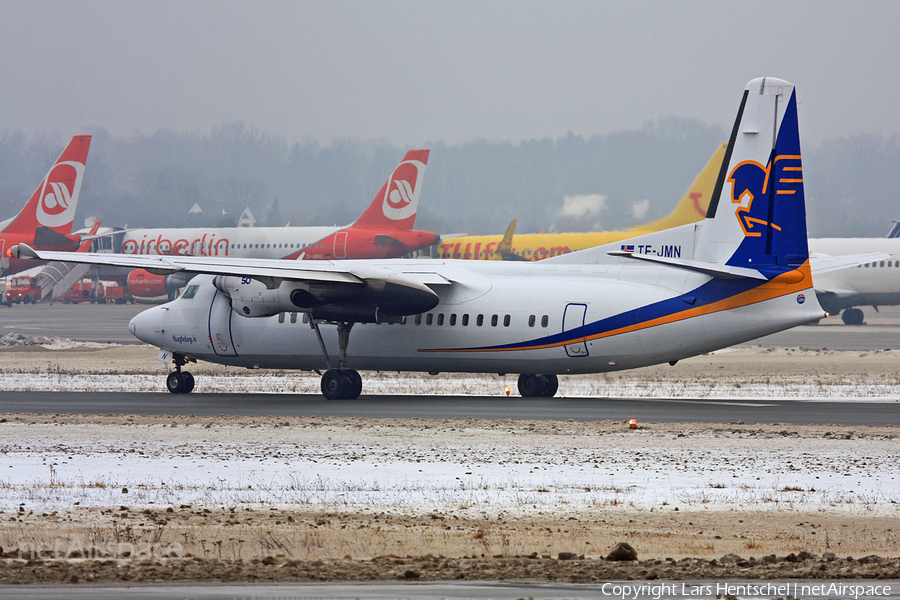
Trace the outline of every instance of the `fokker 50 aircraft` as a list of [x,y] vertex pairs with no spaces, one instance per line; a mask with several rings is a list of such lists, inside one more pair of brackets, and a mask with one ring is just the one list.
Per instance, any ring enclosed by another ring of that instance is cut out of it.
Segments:
[[[356,223],[346,226],[292,227],[169,228],[165,229],[132,229],[115,238],[115,251],[127,254],[217,256],[297,260],[311,260],[396,258],[433,245],[438,241],[436,233],[413,230],[429,150],[409,150]],[[184,286],[187,280],[183,272],[165,276],[137,270],[129,273],[127,281],[133,295],[141,297],[163,296]]]
[[15,259],[6,256],[5,249],[21,242],[38,249],[52,249],[66,251],[77,249],[82,238],[71,233],[91,139],[91,135],[74,136],[37,188],[30,199],[16,216],[0,223],[0,275],[10,275],[36,266],[35,262]]
[[166,381],[171,393],[189,392],[195,379],[181,368],[189,361],[202,360],[237,366],[289,369],[327,369],[321,380],[322,393],[330,399],[359,397],[363,384],[357,369],[410,371],[519,373],[518,388],[523,396],[554,396],[559,375],[615,371],[681,360],[826,317],[814,294],[808,254],[803,176],[794,85],[775,78],[758,78],[747,84],[707,216],[703,221],[537,262],[422,260],[306,262],[211,257],[91,255],[35,251],[23,245],[10,250],[16,256],[152,268],[165,273],[197,273],[177,300],[139,313],[128,325],[136,338],[161,348],[160,358],[175,364]]

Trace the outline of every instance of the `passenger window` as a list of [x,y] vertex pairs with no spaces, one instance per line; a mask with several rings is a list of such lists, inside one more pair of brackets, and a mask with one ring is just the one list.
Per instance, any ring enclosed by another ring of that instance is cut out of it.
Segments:
[[185,299],[192,299],[195,295],[198,290],[199,286],[193,285],[187,288],[180,298]]
[[531,315],[529,316],[528,325],[530,327],[534,327],[536,322],[536,318],[535,315]]
[[542,316],[541,324],[544,328],[548,327],[549,321],[549,316],[547,315],[543,315],[545,316]]
[[442,326],[444,322],[444,315],[443,313],[439,313],[437,317],[437,324],[438,326]]
[[476,319],[476,324],[479,328],[480,327],[483,325],[484,318],[483,314],[479,314]]
[[510,315],[506,314],[504,318],[504,326],[507,327],[510,325],[511,318]]
[[426,316],[426,326],[431,326],[433,322],[433,314],[429,312]]
[[297,322],[297,315],[296,311],[291,313],[290,322],[293,324]]
[[422,321],[422,316],[421,314],[417,314],[415,317],[415,325],[421,325]]
[[278,323],[283,324],[285,321],[285,313],[283,312],[279,313],[278,314]]
[[302,322],[305,324],[309,323],[309,317],[308,313],[303,313],[303,315]]
[[455,313],[450,315],[449,321],[449,325],[452,326],[456,326],[457,316]]
[[491,326],[492,326],[496,327],[498,323],[498,315],[494,314],[496,315],[492,315],[491,320]]
[[462,326],[468,326],[469,319],[469,315],[467,314],[463,314],[462,319]]

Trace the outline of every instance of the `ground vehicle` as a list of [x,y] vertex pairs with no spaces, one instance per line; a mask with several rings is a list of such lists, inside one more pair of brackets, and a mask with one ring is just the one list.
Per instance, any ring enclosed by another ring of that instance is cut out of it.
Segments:
[[23,303],[27,304],[40,301],[42,296],[42,291],[39,285],[37,277],[33,277],[17,276],[10,279],[5,298],[6,304]]
[[110,303],[123,304],[133,300],[127,288],[114,283],[102,282],[96,282],[96,284],[89,279],[85,279],[77,283],[70,288],[63,297],[63,302],[67,304],[84,302],[99,303]]
[[105,303],[105,287],[103,283],[97,282],[96,294],[93,293],[93,285],[91,280],[82,280],[71,287],[66,293],[63,298],[63,302],[67,304],[85,302],[101,302]]

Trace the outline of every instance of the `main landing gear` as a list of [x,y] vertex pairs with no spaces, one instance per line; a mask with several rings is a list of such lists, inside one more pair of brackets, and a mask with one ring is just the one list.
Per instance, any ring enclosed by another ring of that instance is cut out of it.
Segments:
[[558,390],[559,383],[557,375],[553,374],[531,375],[533,374],[521,374],[518,379],[518,389],[522,397],[553,397]]
[[328,370],[322,375],[321,384],[321,390],[326,399],[332,400],[349,399],[355,399],[360,396],[362,389],[362,380],[360,375],[356,370],[346,368],[347,350],[350,332],[354,324],[353,322],[341,322],[337,324],[339,347],[339,360],[337,369],[332,368],[332,363],[326,348],[316,320],[310,318],[310,324],[316,334],[323,355],[328,366]]
[[841,316],[844,323],[848,325],[864,325],[864,314],[862,310],[858,308],[849,308],[844,310]]
[[193,390],[195,382],[193,375],[187,371],[182,371],[182,367],[188,362],[196,362],[196,360],[179,354],[173,354],[173,362],[175,365],[175,371],[169,373],[166,379],[166,384],[168,391],[174,394],[185,394],[189,393]]

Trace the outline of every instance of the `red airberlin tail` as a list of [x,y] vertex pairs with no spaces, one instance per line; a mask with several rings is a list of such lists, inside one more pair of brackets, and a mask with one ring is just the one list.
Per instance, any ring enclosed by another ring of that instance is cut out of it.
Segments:
[[4,233],[26,234],[33,233],[40,227],[45,227],[61,234],[70,234],[80,190],[83,180],[83,174],[92,136],[74,136],[59,158],[40,184],[26,205],[8,224],[3,230]]
[[413,229],[423,178],[430,150],[409,150],[364,213],[351,227],[358,228],[388,227],[402,229]]

